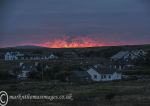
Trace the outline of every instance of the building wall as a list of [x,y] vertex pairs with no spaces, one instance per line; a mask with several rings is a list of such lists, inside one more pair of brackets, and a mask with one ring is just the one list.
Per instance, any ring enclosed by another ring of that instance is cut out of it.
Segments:
[[120,80],[121,78],[121,73],[115,73],[117,72],[113,73],[112,80]]
[[[103,81],[107,81],[120,80],[121,78],[121,74],[119,73],[115,73],[117,72],[110,74],[101,74],[101,80]],[[106,78],[103,77],[104,75],[105,77]]]
[[12,52],[7,52],[4,57],[5,57],[5,60],[43,60],[54,59],[58,58],[56,56],[52,54],[49,56],[35,56],[37,55],[33,56],[24,56],[22,53],[21,55],[18,51],[18,54],[14,54],[16,55],[12,54]]
[[[101,80],[104,81],[109,81],[113,80],[113,74],[101,74]],[[104,76],[105,76],[105,77],[104,78]]]
[[22,70],[22,72],[18,75],[18,79],[27,79],[28,77],[28,73],[31,71],[26,70]]

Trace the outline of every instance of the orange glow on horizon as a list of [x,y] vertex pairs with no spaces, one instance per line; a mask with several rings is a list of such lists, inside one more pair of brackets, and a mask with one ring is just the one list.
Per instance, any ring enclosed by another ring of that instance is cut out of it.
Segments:
[[79,37],[68,37],[58,38],[48,41],[45,43],[39,44],[39,46],[41,46],[51,48],[76,48],[89,47],[104,46],[103,42],[102,44],[100,40],[95,39],[88,37],[81,37],[77,36]]

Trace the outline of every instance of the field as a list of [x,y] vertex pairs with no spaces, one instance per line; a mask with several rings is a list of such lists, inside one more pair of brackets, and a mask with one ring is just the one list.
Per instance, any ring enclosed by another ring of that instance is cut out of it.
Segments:
[[[41,54],[50,53],[50,52],[55,53],[60,57],[59,59],[47,61],[29,61],[25,60],[23,61],[6,61],[0,60],[0,91],[6,91],[9,96],[31,95],[40,96],[56,96],[67,95],[72,94],[72,100],[60,100],[56,99],[52,100],[18,100],[20,99],[15,100],[9,99],[8,106],[150,106],[150,79],[144,79],[136,80],[134,79],[126,81],[100,82],[96,83],[92,82],[86,83],[73,83],[56,81],[55,79],[42,80],[38,79],[38,81],[35,79],[24,81],[18,81],[15,78],[8,75],[12,70],[16,70],[15,67],[19,66],[19,63],[22,62],[32,65],[36,62],[47,64],[50,67],[59,66],[62,72],[68,70],[80,67],[84,67],[88,66],[92,64],[101,63],[102,60],[105,64],[110,57],[111,56],[121,50],[129,50],[140,49],[149,50],[150,45],[142,45],[140,46],[130,46],[112,47],[90,48],[67,49],[51,49],[43,48],[32,50],[34,49],[9,49],[11,48],[4,49],[0,49],[0,52],[13,51],[18,51],[31,52],[36,53],[42,51]],[[150,76],[150,70],[149,66],[139,66],[138,68],[133,70],[125,71],[124,74],[129,75],[145,75]],[[80,57],[84,57],[84,59],[76,58],[71,60],[62,58],[62,52],[67,51],[72,51],[72,50],[78,53]]]
[[34,95],[47,95],[51,96],[56,95],[63,95],[72,94],[72,96],[73,100],[55,100],[51,101],[47,100],[9,100],[8,105],[9,106],[27,106],[25,105],[32,106],[82,106],[150,106],[150,81],[140,81],[136,80],[138,81],[128,81],[108,82],[93,83],[87,84],[73,84],[58,82],[33,82],[29,81],[25,82],[16,82],[12,83],[1,82],[0,90],[5,90],[10,95],[16,95],[20,94],[23,95],[27,94]]

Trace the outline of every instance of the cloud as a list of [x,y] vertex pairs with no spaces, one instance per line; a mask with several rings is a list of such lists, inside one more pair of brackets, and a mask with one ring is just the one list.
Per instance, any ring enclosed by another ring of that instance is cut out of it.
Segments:
[[84,37],[88,37],[92,39],[96,38],[100,40],[102,39],[104,44],[111,44],[116,45],[114,44],[131,43],[137,43],[133,41],[144,43],[149,43],[147,39],[150,39],[149,34],[150,36],[150,15],[148,15],[149,8],[149,4],[150,4],[148,0],[115,0],[111,1],[101,0],[59,0],[16,0],[11,1],[3,0],[0,2],[4,5],[0,7],[1,14],[0,21],[2,24],[0,24],[0,43],[5,46],[12,45],[24,44],[28,43],[37,44],[50,41],[54,39],[59,39],[67,35],[71,39],[76,38],[79,36]]

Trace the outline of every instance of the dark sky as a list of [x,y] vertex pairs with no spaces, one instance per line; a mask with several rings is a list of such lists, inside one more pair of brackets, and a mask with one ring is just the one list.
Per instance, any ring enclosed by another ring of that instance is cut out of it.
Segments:
[[72,39],[73,38],[81,36],[84,37],[88,37],[93,39],[102,40],[102,43],[110,45],[127,44],[139,44],[150,43],[150,0],[1,0],[0,3],[0,47],[13,46],[24,44],[38,44],[50,41],[53,41],[53,39],[60,39],[61,37],[68,36]]

